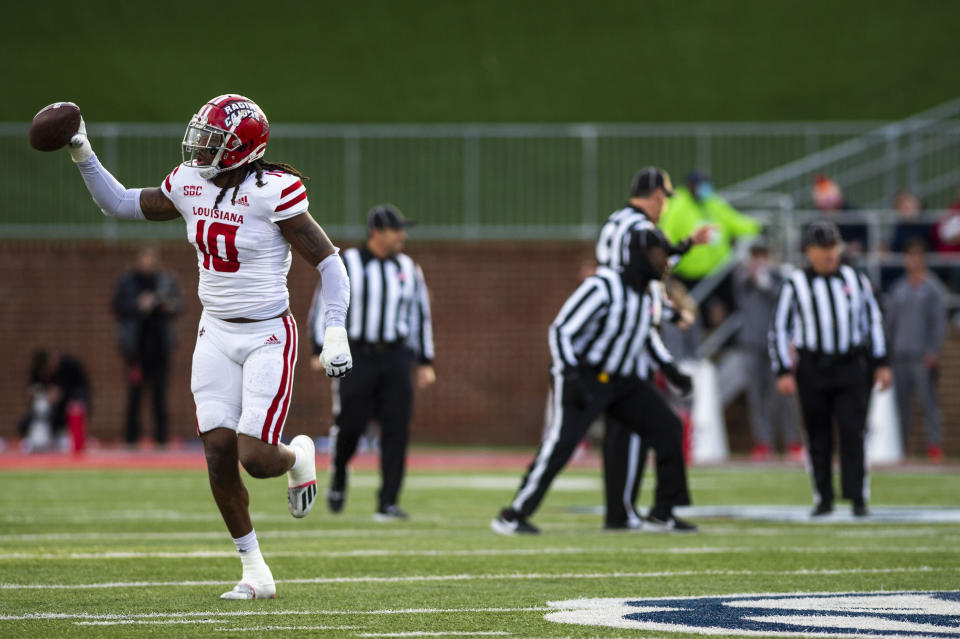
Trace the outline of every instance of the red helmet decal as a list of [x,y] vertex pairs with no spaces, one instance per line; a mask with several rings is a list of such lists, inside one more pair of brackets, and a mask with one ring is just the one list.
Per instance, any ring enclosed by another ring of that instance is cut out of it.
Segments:
[[[219,172],[232,169],[258,159],[264,155],[269,136],[269,124],[265,115],[256,103],[241,95],[226,94],[210,100],[198,111],[189,124],[183,142],[184,163],[200,166],[207,166],[211,177]],[[209,154],[204,163],[199,160],[204,151]]]

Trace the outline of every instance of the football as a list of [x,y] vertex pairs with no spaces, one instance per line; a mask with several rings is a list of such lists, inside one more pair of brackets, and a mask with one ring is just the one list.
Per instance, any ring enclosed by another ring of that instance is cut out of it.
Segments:
[[53,151],[64,147],[78,130],[81,122],[81,113],[77,105],[71,102],[57,102],[45,107],[37,113],[33,119],[29,129],[29,142],[33,148],[42,151]]

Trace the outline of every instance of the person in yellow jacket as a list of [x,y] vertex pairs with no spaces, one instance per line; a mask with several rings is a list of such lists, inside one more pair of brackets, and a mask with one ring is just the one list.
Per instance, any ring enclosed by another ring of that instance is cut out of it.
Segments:
[[[659,226],[671,241],[676,242],[688,236],[697,228],[706,225],[715,226],[710,243],[695,246],[686,253],[673,269],[672,274],[690,289],[723,267],[733,256],[733,242],[739,238],[746,238],[759,234],[763,227],[758,221],[737,211],[715,192],[708,174],[693,170],[686,178],[686,187],[677,188],[668,208],[662,213]],[[732,277],[728,276],[714,290],[703,303],[708,326],[717,326],[734,307]]]

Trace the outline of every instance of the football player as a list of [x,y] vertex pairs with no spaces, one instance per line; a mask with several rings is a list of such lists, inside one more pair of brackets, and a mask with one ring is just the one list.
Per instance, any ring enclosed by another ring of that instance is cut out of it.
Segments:
[[327,319],[322,361],[328,375],[337,378],[353,368],[344,322],[350,292],[347,275],[338,251],[308,211],[308,200],[301,173],[289,165],[263,161],[271,129],[263,112],[251,99],[238,95],[221,95],[204,104],[189,122],[182,143],[182,162],[155,188],[126,189],[101,165],[90,145],[83,120],[67,148],[95,202],[108,217],[157,221],[184,218],[188,240],[196,247],[199,273],[199,297],[203,306],[193,358],[191,387],[195,402],[198,433],[203,442],[212,494],[240,555],[243,568],[240,583],[220,597],[227,599],[275,598],[275,582],[260,550],[249,512],[249,497],[238,469],[238,461],[253,478],[288,476],[288,508],[294,517],[305,517],[317,495],[314,440],[299,434],[288,446],[279,442],[290,402],[298,342],[297,326],[290,311],[286,277],[291,264],[291,247],[319,271]]

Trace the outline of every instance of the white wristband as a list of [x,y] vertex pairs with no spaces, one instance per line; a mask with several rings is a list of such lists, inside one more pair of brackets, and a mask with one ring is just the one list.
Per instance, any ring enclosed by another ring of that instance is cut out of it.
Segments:
[[72,137],[68,143],[67,148],[73,162],[78,163],[88,160],[93,154],[92,147],[87,137],[86,132],[85,122],[81,116],[77,133]]

